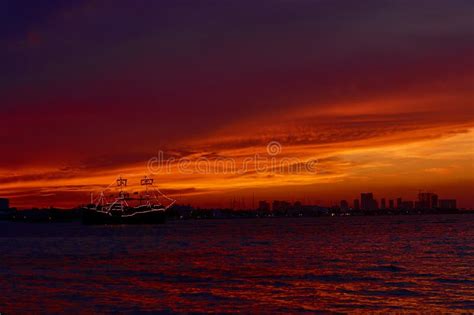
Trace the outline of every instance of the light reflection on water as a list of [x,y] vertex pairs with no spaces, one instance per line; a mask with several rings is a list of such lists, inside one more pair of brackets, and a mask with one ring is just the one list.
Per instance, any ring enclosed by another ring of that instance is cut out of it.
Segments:
[[53,312],[146,312],[150,311],[179,312],[189,311],[297,312],[321,310],[339,312],[406,311],[474,312],[474,215],[448,215],[444,216],[417,216],[215,220],[170,222],[160,226],[107,226],[91,227],[78,224],[29,224],[0,222],[0,312],[10,313]]

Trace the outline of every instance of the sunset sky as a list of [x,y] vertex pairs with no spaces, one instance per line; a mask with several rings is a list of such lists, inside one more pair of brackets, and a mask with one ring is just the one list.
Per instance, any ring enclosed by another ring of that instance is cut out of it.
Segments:
[[344,198],[351,201],[363,191],[371,191],[377,197],[414,199],[419,190],[435,191],[441,199],[456,198],[460,207],[474,208],[474,2],[457,0],[391,1],[296,0],[180,1],[7,1],[0,3],[0,145],[0,197],[10,198],[13,207],[50,206],[69,207],[88,202],[90,192],[96,192],[120,175],[134,181],[150,172],[148,161],[163,151],[166,159],[188,159],[192,163],[219,158],[234,159],[239,166],[250,156],[268,157],[267,144],[272,140],[281,144],[281,151],[275,158],[291,158],[302,162],[317,161],[315,172],[282,173],[267,171],[188,173],[179,172],[177,162],[167,171],[151,174],[161,189],[181,203],[205,206],[228,206],[233,197],[251,206],[252,200],[286,199],[331,205]]

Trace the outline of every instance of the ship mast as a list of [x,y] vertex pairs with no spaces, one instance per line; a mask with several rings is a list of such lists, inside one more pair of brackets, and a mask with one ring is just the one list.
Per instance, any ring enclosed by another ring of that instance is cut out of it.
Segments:
[[119,204],[121,212],[122,211],[124,211],[124,206],[128,206],[127,202],[126,201],[126,194],[124,191],[124,187],[128,186],[127,185],[128,180],[120,176],[116,181],[116,183],[120,190],[119,195],[119,196],[114,203],[110,206],[110,210],[114,208],[115,204]]
[[128,180],[121,177],[121,176],[117,179],[116,183],[117,181],[117,186],[120,187],[120,195],[124,194],[123,193],[123,187],[127,186],[127,182]]
[[148,177],[149,176],[145,176],[140,182],[142,186],[145,186],[145,192],[146,204],[149,206],[151,206],[150,197],[148,190],[148,186],[152,186],[153,184],[153,179]]

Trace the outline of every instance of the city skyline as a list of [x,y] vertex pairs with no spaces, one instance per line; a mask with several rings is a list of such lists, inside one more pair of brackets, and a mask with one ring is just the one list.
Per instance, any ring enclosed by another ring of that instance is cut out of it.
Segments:
[[[304,198],[300,199],[294,199],[255,200],[254,193],[249,201],[244,197],[238,197],[234,196],[230,201],[228,207],[214,207],[217,208],[235,210],[266,211],[271,212],[280,207],[286,208],[290,207],[313,206],[331,208],[339,208],[340,210],[353,211],[397,210],[422,210],[433,209],[456,210],[465,210],[472,211],[473,209],[458,207],[456,198],[439,197],[436,193],[426,191],[424,192],[420,190],[415,199],[407,199],[400,197],[389,199],[382,197],[377,198],[372,192],[364,192],[360,193],[360,198],[356,198],[351,201],[344,199],[327,203],[321,203],[321,200],[313,200]],[[105,197],[110,200],[113,196],[111,191],[105,193],[105,191],[96,195],[90,194],[90,204],[97,203],[96,199]],[[18,209],[10,205],[10,200],[7,198],[0,198],[0,210]],[[145,191],[136,191],[131,194],[123,190],[127,196],[133,195],[134,196],[145,193]],[[187,206],[196,208],[192,203],[177,203],[177,207]],[[84,204],[74,206],[73,209],[82,208]],[[51,209],[59,209],[50,205]],[[31,207],[31,209],[39,209],[39,207]],[[125,180],[120,177],[120,181]],[[173,200],[173,205],[176,201],[177,200]],[[197,206],[197,209],[201,208]]]

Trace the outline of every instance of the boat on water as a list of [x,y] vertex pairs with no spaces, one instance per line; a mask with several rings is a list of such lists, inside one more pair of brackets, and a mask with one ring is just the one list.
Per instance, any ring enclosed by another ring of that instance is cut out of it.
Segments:
[[[175,200],[164,195],[158,188],[153,185],[154,180],[146,176],[140,181],[140,185],[146,189],[141,192],[135,192],[132,196],[124,190],[128,183],[127,179],[120,177],[99,194],[95,201],[92,195],[90,204],[83,208],[82,215],[82,223],[91,225],[104,224],[157,224],[166,222],[166,210],[174,204]],[[108,194],[112,188],[118,189],[118,194],[110,196]]]

